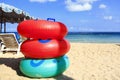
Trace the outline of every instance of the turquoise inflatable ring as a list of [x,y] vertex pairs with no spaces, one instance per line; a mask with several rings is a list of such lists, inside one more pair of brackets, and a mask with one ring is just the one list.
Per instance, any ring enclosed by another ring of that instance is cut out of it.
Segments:
[[20,62],[20,69],[23,74],[30,77],[41,78],[50,77],[58,75],[63,73],[69,66],[69,60],[67,56],[65,55],[63,56],[58,58],[46,59],[22,59]]

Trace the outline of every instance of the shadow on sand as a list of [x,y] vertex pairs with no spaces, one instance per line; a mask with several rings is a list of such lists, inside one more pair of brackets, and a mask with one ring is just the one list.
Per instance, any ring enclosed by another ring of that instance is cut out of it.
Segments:
[[[21,72],[19,68],[20,59],[21,60],[24,58],[0,58],[0,65],[5,64],[3,65],[7,65],[6,66],[11,68],[17,72],[18,76],[24,76]],[[54,79],[59,80],[75,80],[65,75],[62,74],[54,77],[53,76]],[[25,77],[26,77],[26,76],[25,75]]]
[[65,75],[61,74],[62,75],[59,75],[55,77],[54,78],[54,79],[59,80],[74,80],[74,79]]
[[23,76],[20,71],[19,68],[19,63],[22,58],[0,58],[0,66],[2,64],[6,65],[6,66],[11,68],[16,71],[19,76]]

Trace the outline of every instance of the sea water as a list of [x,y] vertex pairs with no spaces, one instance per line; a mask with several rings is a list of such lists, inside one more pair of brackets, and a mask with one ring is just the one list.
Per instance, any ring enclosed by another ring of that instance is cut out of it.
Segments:
[[[120,43],[120,32],[70,32],[67,34],[68,35],[64,37],[71,42],[75,42],[86,43]],[[14,32],[15,33],[18,41],[19,41],[20,37],[18,33],[16,32]],[[10,33],[14,33],[12,32],[8,32]]]
[[88,43],[120,43],[120,32],[72,32],[68,33],[68,35],[66,36],[66,40],[67,39],[71,42],[75,42]]

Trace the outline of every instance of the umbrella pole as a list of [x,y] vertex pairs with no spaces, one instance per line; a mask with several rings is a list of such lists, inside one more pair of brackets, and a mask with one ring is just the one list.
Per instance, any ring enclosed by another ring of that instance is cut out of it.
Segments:
[[4,22],[4,33],[6,33],[6,22]]
[[0,34],[2,31],[2,23],[1,21],[0,28]]
[[3,12],[2,10],[1,19],[0,30],[1,34],[2,32],[2,28],[3,16]]

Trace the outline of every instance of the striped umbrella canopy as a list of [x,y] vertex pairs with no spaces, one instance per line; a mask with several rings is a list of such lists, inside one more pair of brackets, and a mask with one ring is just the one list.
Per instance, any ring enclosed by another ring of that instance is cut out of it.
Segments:
[[18,23],[24,20],[28,19],[32,19],[32,17],[26,12],[11,5],[6,4],[4,3],[0,3],[0,24],[1,22],[0,29],[0,33],[2,30],[2,23],[4,23],[4,32],[6,32],[6,28],[5,30],[6,26],[6,22],[11,23]]

